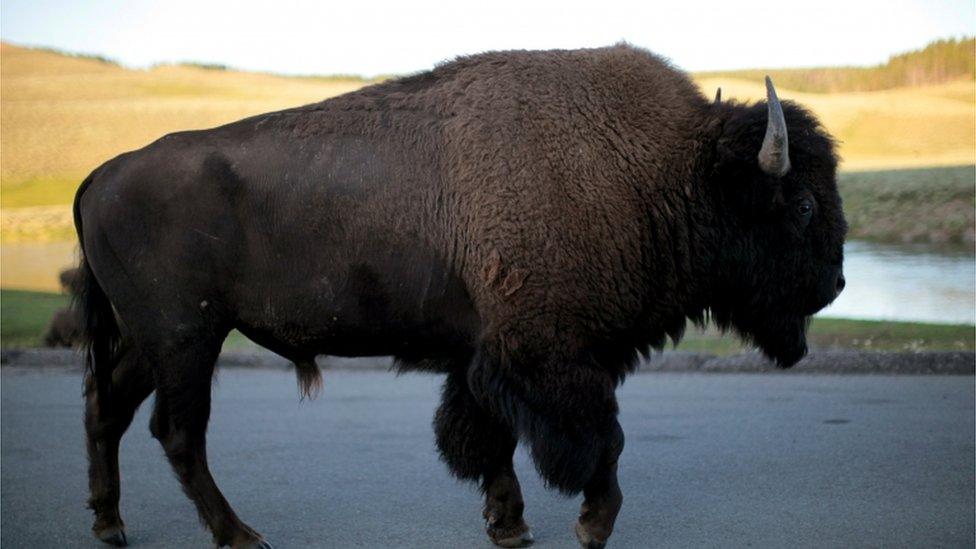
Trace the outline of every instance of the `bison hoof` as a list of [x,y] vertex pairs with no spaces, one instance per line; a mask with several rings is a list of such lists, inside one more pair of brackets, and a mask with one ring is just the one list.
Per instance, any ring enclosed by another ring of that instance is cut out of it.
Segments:
[[584,549],[603,549],[606,545],[606,540],[598,540],[588,533],[583,525],[577,521],[575,525],[575,532],[578,540]]
[[519,524],[513,527],[505,528],[496,527],[489,524],[487,528],[487,533],[492,542],[497,546],[505,548],[515,548],[528,547],[534,542],[534,538],[529,528],[523,521],[519,521]]
[[94,531],[96,537],[103,542],[114,546],[121,547],[127,546],[127,541],[124,530],[121,526],[112,526],[97,530]]

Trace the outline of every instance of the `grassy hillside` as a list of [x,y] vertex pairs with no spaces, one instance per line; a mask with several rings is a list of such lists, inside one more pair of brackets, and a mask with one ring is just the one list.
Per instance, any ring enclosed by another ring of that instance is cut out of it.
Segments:
[[761,83],[765,75],[770,75],[779,86],[800,92],[829,93],[872,91],[937,84],[960,80],[972,82],[976,75],[976,38],[950,39],[936,41],[921,49],[892,56],[886,63],[873,67],[830,67],[795,69],[753,69],[705,73],[699,74],[703,78],[721,78],[750,81]]
[[[815,113],[829,132],[837,139],[843,170],[889,169],[894,168],[972,164],[976,161],[976,82],[969,80],[926,86],[879,91],[826,94],[796,92],[776,82],[780,98],[800,103]],[[716,87],[721,87],[725,98],[748,102],[765,99],[764,84],[728,77],[696,77],[696,81],[708,96],[714,95]]]
[[[73,57],[46,50],[32,50],[4,44],[0,46],[0,201],[0,238],[4,240],[62,240],[73,235],[68,205],[79,182],[96,166],[123,151],[138,148],[171,131],[210,127],[262,112],[313,102],[356,89],[366,83],[356,78],[303,78],[239,72],[191,65],[163,66],[148,70],[132,70],[95,58]],[[779,80],[780,96],[806,105],[819,116],[828,130],[837,138],[845,172],[906,167],[966,165],[976,164],[976,85],[971,77],[932,85],[876,91],[822,94],[795,91]],[[709,97],[721,85],[724,97],[748,102],[764,98],[763,87],[743,74],[697,75],[696,79]],[[955,69],[939,73],[948,78],[956,74]]]
[[32,50],[4,44],[0,45],[0,148],[0,206],[7,208],[68,203],[77,185],[94,167],[120,153],[140,147],[171,131],[212,127],[258,113],[309,103],[359,88],[364,81],[321,78],[289,78],[271,75],[207,69],[196,66],[163,66],[148,70],[131,70],[97,59],[68,56],[45,50]]

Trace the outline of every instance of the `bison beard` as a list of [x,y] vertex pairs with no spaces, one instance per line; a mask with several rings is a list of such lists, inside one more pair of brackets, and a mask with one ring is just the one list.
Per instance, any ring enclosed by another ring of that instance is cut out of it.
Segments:
[[501,547],[521,546],[532,542],[511,454],[521,440],[547,485],[569,494],[584,493],[575,533],[585,547],[603,547],[610,535],[623,500],[615,472],[625,439],[617,421],[616,386],[636,367],[638,355],[680,339],[688,319],[703,325],[707,318],[755,343],[781,366],[791,366],[804,355],[806,318],[831,301],[842,284],[841,267],[845,225],[835,181],[836,161],[831,140],[808,112],[790,103],[780,104],[770,81],[767,102],[751,106],[706,99],[687,76],[646,51],[622,45],[590,50],[490,53],[458,59],[421,74],[385,82],[312,105],[261,115],[209,130],[174,134],[103,164],[84,181],[76,196],[73,215],[83,250],[81,307],[87,345],[86,424],[94,534],[108,543],[126,543],[119,509],[118,445],[138,405],[155,390],[151,429],[218,546],[268,547],[267,542],[236,515],[210,475],[205,452],[212,377],[222,342],[232,328],[296,364],[303,395],[314,394],[320,384],[316,355],[395,356],[397,368],[447,374],[434,426],[440,454],[456,477],[481,482],[488,536]]
[[757,318],[746,313],[732,314],[728,317],[715,316],[716,323],[720,328],[733,330],[740,334],[743,338],[753,342],[766,356],[775,361],[777,365],[783,368],[793,367],[807,353],[806,332],[809,322],[809,317],[783,315],[774,322],[761,318]]

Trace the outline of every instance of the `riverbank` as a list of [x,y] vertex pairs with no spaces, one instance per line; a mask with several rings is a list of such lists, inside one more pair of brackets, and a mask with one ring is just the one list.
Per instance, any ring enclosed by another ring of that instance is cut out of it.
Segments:
[[[817,317],[812,320],[808,333],[808,345],[812,351],[843,350],[918,352],[928,351],[973,351],[976,346],[976,327],[969,325],[961,325],[907,322],[860,320]],[[709,353],[725,356],[747,352],[752,348],[731,334],[723,334],[713,328],[701,330],[689,325],[685,336],[677,348],[681,350]]]
[[841,172],[838,176],[838,183],[849,228],[848,238],[870,240],[879,242],[926,243],[963,246],[971,252],[976,236],[976,165],[873,171]]
[[[969,325],[954,325],[908,322],[873,321],[825,318],[814,318],[811,324],[808,338],[812,351],[838,350],[929,352],[934,351],[976,351],[976,327]],[[68,305],[70,298],[57,294],[10,290],[0,290],[0,344],[4,347],[37,347],[41,345],[41,337],[46,326],[55,311]],[[688,352],[727,356],[747,352],[750,348],[731,335],[722,333],[712,328],[700,330],[690,325],[679,349]],[[230,351],[251,351],[259,348],[238,332],[233,332],[225,343],[224,349]]]

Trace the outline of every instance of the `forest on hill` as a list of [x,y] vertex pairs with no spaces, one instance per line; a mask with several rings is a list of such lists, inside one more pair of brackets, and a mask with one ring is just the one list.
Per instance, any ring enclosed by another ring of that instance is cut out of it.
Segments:
[[952,38],[935,41],[920,49],[891,56],[886,63],[872,67],[837,67],[778,69],[750,69],[734,71],[708,72],[696,73],[700,78],[723,77],[754,81],[761,81],[768,73],[779,87],[803,92],[822,93],[855,92],[871,91],[939,84],[955,80],[976,78],[976,37],[958,39]]

